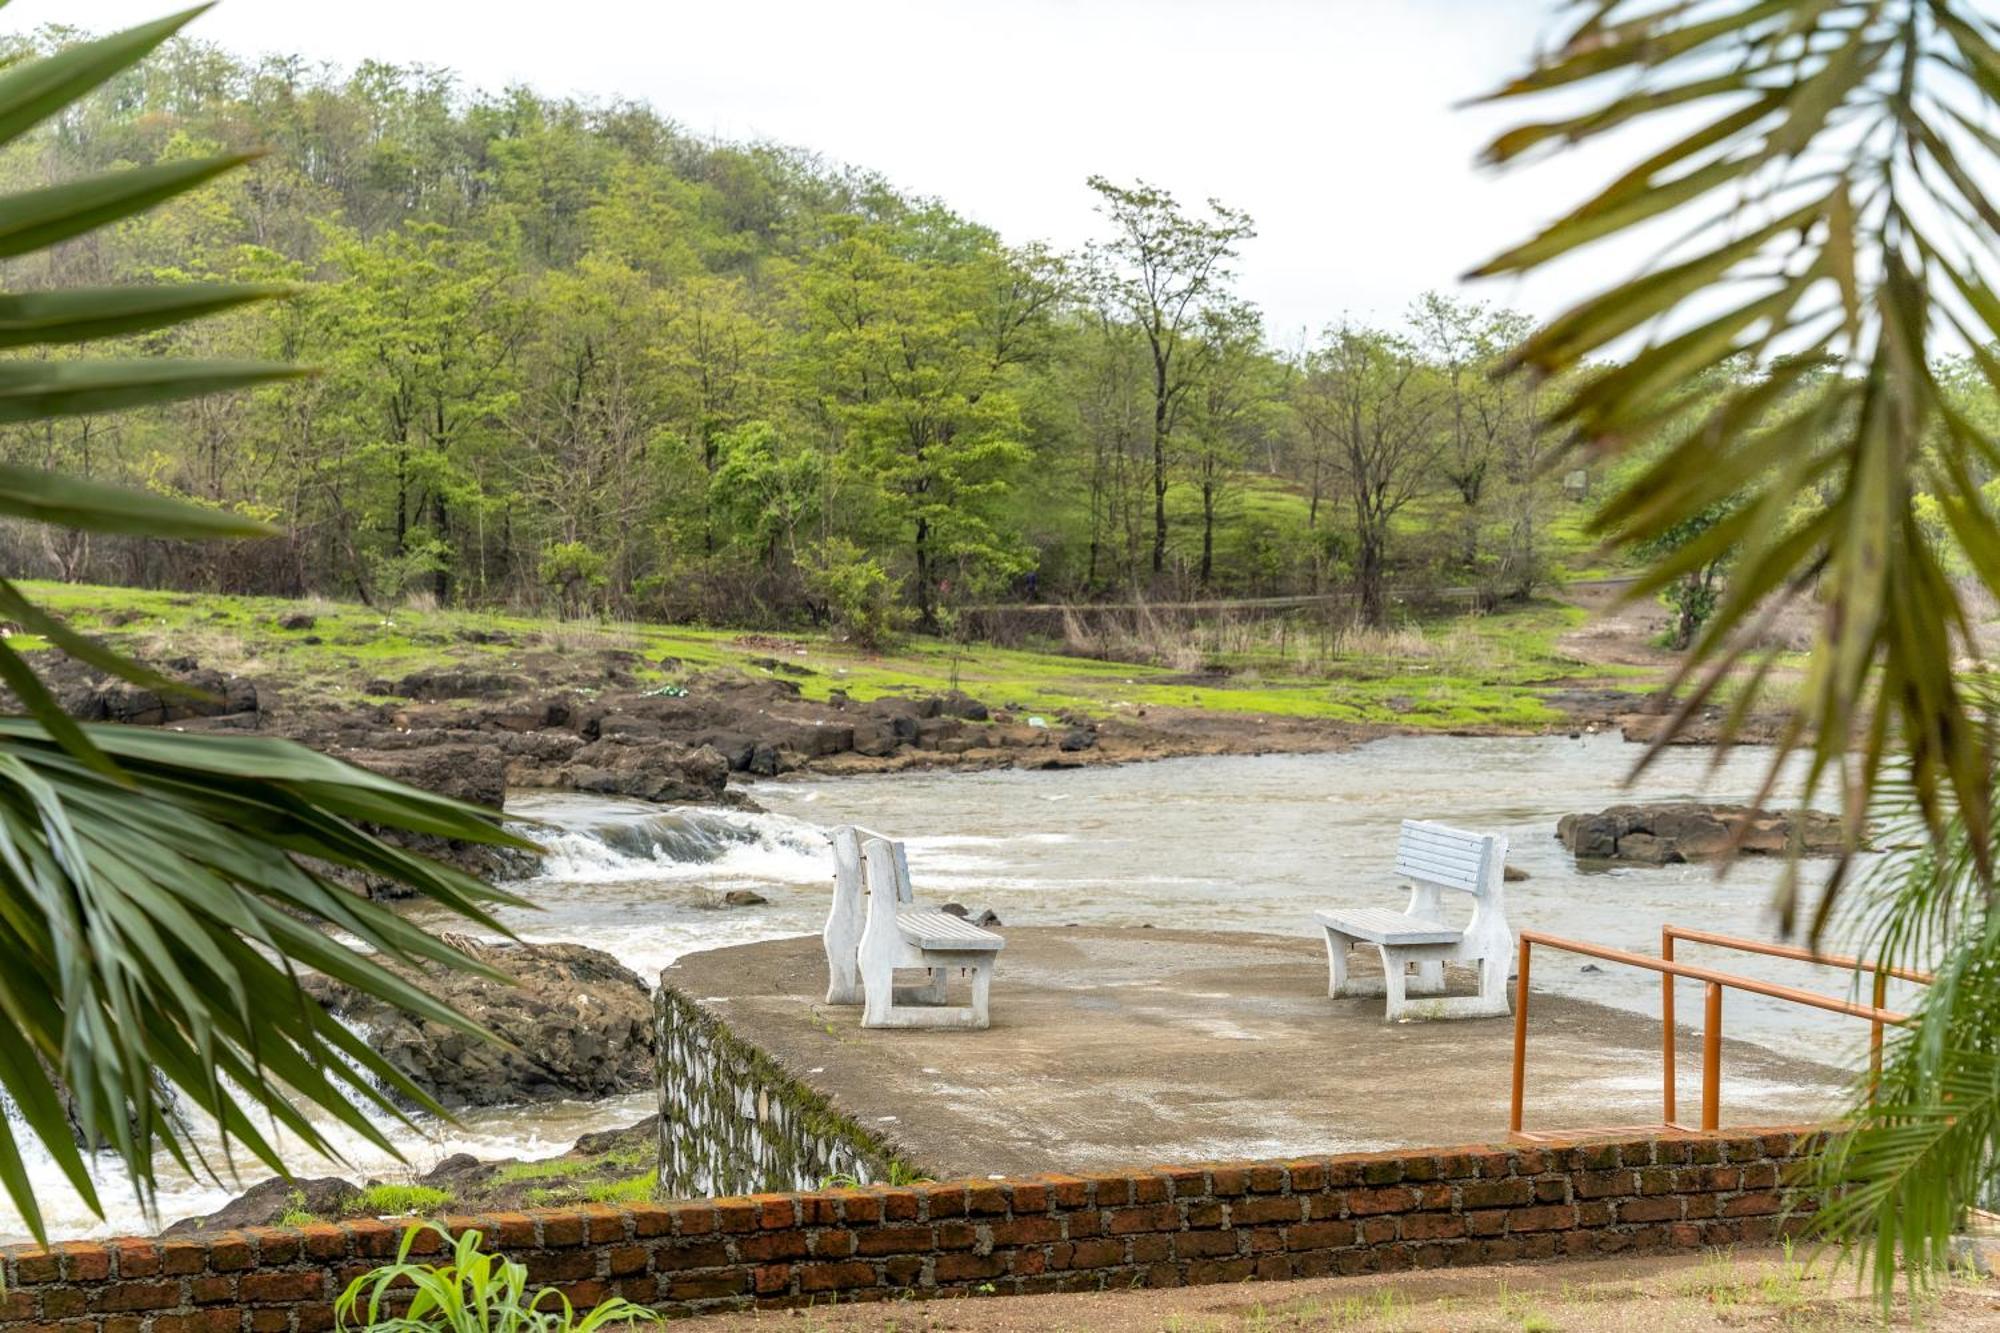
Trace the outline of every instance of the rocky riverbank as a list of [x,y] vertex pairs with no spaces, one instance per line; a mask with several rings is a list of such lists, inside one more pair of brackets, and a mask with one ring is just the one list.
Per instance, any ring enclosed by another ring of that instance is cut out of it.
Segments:
[[[409,976],[500,1040],[492,1042],[397,1011],[324,977],[307,977],[304,989],[321,1004],[365,1033],[371,1046],[446,1109],[604,1098],[653,1090],[657,1085],[655,1024],[650,989],[642,978],[601,951],[574,944],[485,944],[458,938],[454,942],[505,976],[503,981],[428,964]],[[353,1180],[337,1176],[262,1180],[213,1214],[176,1223],[175,1232],[379,1213],[514,1209],[555,1203],[646,1197],[653,1191],[658,1143],[656,1116],[622,1130],[585,1136],[559,1157],[528,1160],[482,1160],[460,1153],[395,1180]]]

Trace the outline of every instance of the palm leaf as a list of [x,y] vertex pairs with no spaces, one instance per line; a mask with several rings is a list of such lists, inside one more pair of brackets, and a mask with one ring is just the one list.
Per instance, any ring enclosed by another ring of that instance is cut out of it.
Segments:
[[[427,1019],[477,1033],[477,1027],[394,969],[430,960],[492,976],[491,968],[326,876],[347,871],[397,881],[465,920],[499,933],[494,908],[523,903],[467,874],[382,841],[370,828],[524,847],[490,812],[414,789],[279,741],[81,725],[66,715],[22,655],[0,642],[0,678],[32,716],[0,719],[0,1084],[21,1118],[0,1121],[0,1186],[37,1237],[46,1231],[17,1129],[38,1139],[87,1206],[102,1211],[71,1121],[89,1148],[115,1151],[150,1209],[161,1155],[184,1170],[217,1170],[240,1150],[277,1171],[287,1170],[269,1126],[284,1128],[311,1152],[334,1155],[333,1124],[392,1154],[397,1141],[381,1126],[407,1117],[403,1105],[438,1110],[404,1074],[301,994],[297,973],[313,969]],[[142,360],[56,361],[25,357],[0,361],[0,423],[122,410],[277,382],[303,372],[263,363]],[[271,286],[176,286],[0,295],[0,347],[24,349],[141,333],[285,293]],[[0,516],[104,533],[190,539],[264,535],[266,527],[221,508],[0,464]],[[19,255],[71,239],[197,187],[248,159],[239,155],[134,168],[0,198],[0,256]],[[136,63],[200,11],[193,10],[0,72],[0,143],[5,143]],[[75,633],[0,579],[0,613],[95,667],[164,689],[175,684]],[[162,1098],[167,1086],[220,1129],[223,1163],[210,1163]]]

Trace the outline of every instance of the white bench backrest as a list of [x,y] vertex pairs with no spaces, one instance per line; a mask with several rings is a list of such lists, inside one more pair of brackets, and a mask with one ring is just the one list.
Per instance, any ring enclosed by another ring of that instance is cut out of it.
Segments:
[[840,891],[852,891],[857,897],[867,889],[862,865],[863,848],[869,841],[880,841],[888,844],[892,851],[896,872],[898,904],[906,906],[913,902],[913,888],[908,869],[905,848],[902,842],[859,826],[844,825],[834,828],[832,835],[835,852],[837,878]]
[[1396,872],[1420,883],[1459,891],[1483,897],[1496,890],[1501,881],[1501,861],[1505,854],[1505,839],[1497,835],[1477,834],[1426,821],[1406,820],[1402,824],[1395,865]]

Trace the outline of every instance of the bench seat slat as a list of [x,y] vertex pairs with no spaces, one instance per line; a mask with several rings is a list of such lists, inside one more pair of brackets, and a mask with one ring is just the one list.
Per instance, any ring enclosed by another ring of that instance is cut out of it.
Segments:
[[1341,933],[1382,944],[1445,944],[1458,942],[1464,936],[1462,931],[1447,924],[1386,909],[1346,909],[1335,911],[1321,911],[1316,914],[1322,924]]
[[997,951],[1004,943],[1003,937],[949,913],[937,910],[916,910],[904,909],[897,912],[896,925],[903,938],[920,948],[947,951]]

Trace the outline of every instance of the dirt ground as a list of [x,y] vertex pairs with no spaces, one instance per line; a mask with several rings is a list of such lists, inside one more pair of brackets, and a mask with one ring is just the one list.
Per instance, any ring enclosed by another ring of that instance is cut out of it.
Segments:
[[1696,1330],[1808,1330],[1931,1329],[1955,1333],[2000,1330],[2000,1283],[1969,1280],[1911,1302],[1901,1298],[1888,1323],[1849,1270],[1774,1248],[1738,1252],[1471,1268],[1436,1273],[1381,1275],[1197,1288],[836,1306],[700,1318],[687,1323],[690,1333],[842,1333],[849,1330],[895,1330],[899,1333],[1299,1333],[1314,1329],[1361,1333],[1454,1333],[1491,1330],[1518,1333],[1678,1333]]

